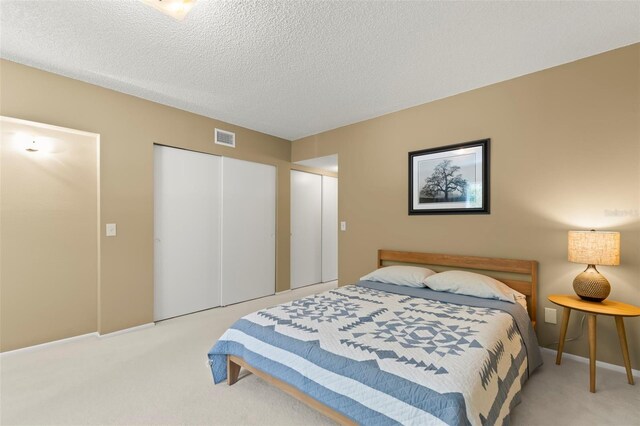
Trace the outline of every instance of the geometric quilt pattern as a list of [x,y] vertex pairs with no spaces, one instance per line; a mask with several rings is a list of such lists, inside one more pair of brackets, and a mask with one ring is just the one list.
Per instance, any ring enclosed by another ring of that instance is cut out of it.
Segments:
[[479,327],[488,323],[498,310],[446,303],[434,300],[400,296],[359,286],[347,286],[318,295],[314,295],[259,312],[259,315],[272,321],[279,326],[294,329],[302,333],[316,334],[320,323],[335,323],[340,345],[374,356],[374,360],[394,361],[438,374],[445,374],[449,371],[439,360],[451,357],[458,357],[468,351],[487,350],[478,339]]
[[318,323],[335,321],[341,318],[345,319],[356,318],[356,313],[360,306],[348,299],[331,298],[321,295],[317,295],[295,301],[289,304],[283,306],[283,310],[292,320],[304,318]]
[[482,423],[485,418],[489,424],[500,416],[500,408],[505,396],[500,389],[519,389],[518,377],[526,372],[526,363],[522,364],[523,343],[513,318],[508,314],[497,309],[477,307],[404,295],[351,285],[265,309],[245,317],[263,327],[273,327],[274,332],[315,345],[333,354],[367,364],[375,363],[380,370],[397,377],[403,377],[412,382],[425,383],[436,392],[459,392],[464,396],[469,416]]

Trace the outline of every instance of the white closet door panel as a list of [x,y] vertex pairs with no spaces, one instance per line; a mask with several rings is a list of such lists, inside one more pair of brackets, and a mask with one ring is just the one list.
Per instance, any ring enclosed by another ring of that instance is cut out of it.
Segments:
[[275,294],[275,235],[276,213],[276,170],[274,166],[227,158],[222,159],[223,169],[222,284],[222,304],[226,305],[269,295]]
[[322,179],[320,175],[292,170],[291,177],[291,287],[296,288],[322,282],[322,202]]
[[327,282],[337,280],[338,276],[338,179],[333,177],[323,176],[322,179],[322,282]]
[[154,272],[154,320],[160,320],[209,308],[220,305],[220,212],[221,190],[221,158],[216,156],[154,145],[154,187],[155,231]]

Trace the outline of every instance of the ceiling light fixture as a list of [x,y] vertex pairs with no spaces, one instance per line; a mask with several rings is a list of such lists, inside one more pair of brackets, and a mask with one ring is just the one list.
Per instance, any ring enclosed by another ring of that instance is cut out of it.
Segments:
[[139,0],[144,3],[169,16],[170,16],[179,21],[182,21],[187,14],[192,8],[196,0]]

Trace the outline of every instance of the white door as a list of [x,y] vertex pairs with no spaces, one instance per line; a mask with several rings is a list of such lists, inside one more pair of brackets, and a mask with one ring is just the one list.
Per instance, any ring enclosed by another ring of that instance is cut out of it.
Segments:
[[222,271],[222,306],[269,295],[275,294],[275,235],[276,213],[276,170],[274,166],[233,159],[224,157],[222,161],[223,168]]
[[327,282],[337,280],[338,276],[338,179],[333,177],[323,176],[322,179],[322,282]]
[[220,305],[220,213],[221,191],[221,157],[162,146],[154,146],[154,206],[155,212],[154,291],[154,320],[160,320],[206,309]]
[[291,175],[291,289],[322,282],[322,275],[322,180],[321,175],[292,170]]

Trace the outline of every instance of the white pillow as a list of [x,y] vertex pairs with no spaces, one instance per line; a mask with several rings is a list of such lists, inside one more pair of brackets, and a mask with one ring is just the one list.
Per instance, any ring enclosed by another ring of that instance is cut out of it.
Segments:
[[516,293],[515,302],[519,304],[528,312],[528,308],[526,298],[526,296],[514,290],[512,290]]
[[424,280],[430,276],[436,274],[434,271],[426,268],[412,266],[394,265],[378,269],[360,278],[363,281],[373,281],[412,287],[425,287]]
[[424,282],[427,287],[433,290],[472,296],[489,299],[495,299],[513,303],[516,301],[516,294],[520,294],[506,285],[491,277],[485,275],[464,271],[451,270],[443,272],[427,277]]

